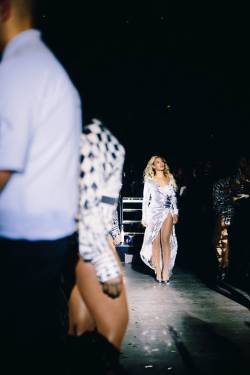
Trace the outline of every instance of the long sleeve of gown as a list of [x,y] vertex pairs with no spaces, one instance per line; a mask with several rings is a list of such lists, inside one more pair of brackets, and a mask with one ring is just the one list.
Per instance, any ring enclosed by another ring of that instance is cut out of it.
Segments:
[[173,191],[171,202],[172,200],[171,205],[171,207],[173,214],[178,215],[179,209],[178,211],[177,200],[176,194],[174,188]]
[[150,199],[150,185],[148,181],[145,181],[144,185],[143,194],[142,211],[142,220],[147,226],[148,222],[148,210]]

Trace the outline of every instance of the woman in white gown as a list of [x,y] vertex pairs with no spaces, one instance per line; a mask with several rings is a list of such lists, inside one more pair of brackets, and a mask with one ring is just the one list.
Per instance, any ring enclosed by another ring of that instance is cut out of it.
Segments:
[[149,161],[144,171],[144,184],[143,197],[142,224],[146,227],[144,237],[142,248],[140,252],[141,258],[150,268],[154,269],[157,282],[161,282],[168,283],[174,266],[177,252],[177,241],[175,231],[175,225],[178,220],[178,213],[176,193],[176,183],[174,178],[170,171],[165,159],[159,156],[153,156]]

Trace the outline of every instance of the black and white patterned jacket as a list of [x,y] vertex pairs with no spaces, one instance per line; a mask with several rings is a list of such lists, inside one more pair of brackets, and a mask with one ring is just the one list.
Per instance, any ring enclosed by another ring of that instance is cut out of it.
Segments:
[[84,128],[81,138],[80,183],[80,200],[79,223],[79,248],[80,256],[86,261],[90,261],[95,267],[97,276],[100,282],[105,282],[120,275],[121,271],[113,253],[108,244],[107,237],[111,232],[113,227],[113,221],[116,213],[119,195],[121,187],[123,166],[124,162],[125,152],[124,148],[110,131],[98,120],[94,119],[92,123]]

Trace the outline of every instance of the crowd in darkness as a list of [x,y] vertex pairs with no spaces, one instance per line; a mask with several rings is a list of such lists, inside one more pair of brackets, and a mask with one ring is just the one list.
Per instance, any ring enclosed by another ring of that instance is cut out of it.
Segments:
[[[220,283],[228,283],[250,294],[250,252],[248,239],[249,225],[248,217],[250,210],[250,184],[249,159],[248,155],[239,155],[224,161],[220,159],[216,160],[212,159],[199,160],[188,166],[173,165],[172,169],[178,186],[177,194],[179,210],[179,222],[176,227],[179,247],[177,261],[181,267],[191,269],[203,280],[211,285],[220,285]],[[227,259],[226,269],[221,270],[221,260],[218,256],[218,250],[216,241],[218,217],[217,202],[233,209],[233,216],[229,226],[227,225],[228,238]],[[142,197],[143,181],[141,174],[133,168],[126,168],[124,176],[122,195],[128,197]],[[233,180],[234,176],[239,184],[229,186],[227,182]],[[215,193],[218,184],[221,188],[218,197]],[[240,194],[244,194],[244,199],[234,199]]]

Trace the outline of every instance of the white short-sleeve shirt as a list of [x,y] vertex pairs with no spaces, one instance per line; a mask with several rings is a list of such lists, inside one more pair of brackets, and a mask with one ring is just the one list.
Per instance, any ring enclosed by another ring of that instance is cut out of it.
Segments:
[[0,236],[13,239],[46,240],[61,238],[75,232],[75,221],[78,205],[79,143],[81,128],[81,103],[78,93],[61,64],[41,40],[39,31],[32,29],[19,34],[10,41],[3,52],[0,68],[0,170],[9,170],[13,172],[8,182],[0,194]]

